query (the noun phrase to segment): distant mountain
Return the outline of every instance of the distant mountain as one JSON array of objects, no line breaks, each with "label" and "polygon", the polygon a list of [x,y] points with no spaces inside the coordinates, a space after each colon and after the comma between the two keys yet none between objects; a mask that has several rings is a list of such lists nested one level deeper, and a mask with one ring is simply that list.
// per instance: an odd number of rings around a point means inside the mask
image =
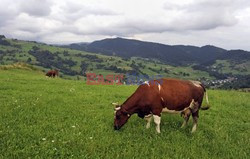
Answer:
[{"label": "distant mountain", "polygon": [[200,63],[204,63],[210,61],[212,61],[218,58],[219,57],[224,56],[226,54],[227,50],[210,45],[202,46],[203,47],[189,46],[177,45],[172,47],[176,47],[186,52],[186,54],[187,54],[192,57],[195,62]]},{"label": "distant mountain", "polygon": [[189,64],[194,63],[199,64],[207,62],[212,61],[220,57],[226,57],[228,51],[224,49],[214,46],[208,45],[201,47],[192,46],[178,45],[168,45],[150,42],[120,38],[115,38],[111,39],[105,39],[97,41],[87,44],[72,44],[65,47],[80,50],[97,53],[107,55],[114,55],[127,58],[131,57],[135,57],[152,58],[160,60],[160,61],[175,65]]},{"label": "distant mountain", "polygon": [[73,43],[69,45],[64,46],[66,45],[62,45],[60,46],[72,48],[78,50],[82,50],[83,51],[87,50],[87,45],[90,43],[81,42],[83,43]]},{"label": "distant mountain", "polygon": [[219,59],[223,59],[237,61],[246,61],[250,60],[250,52],[249,52],[242,50],[229,50],[231,51],[227,51],[227,53],[222,56],[219,57]]},{"label": "distant mountain", "polygon": [[93,42],[86,46],[86,47],[89,52],[93,52],[100,53],[108,55],[115,55],[123,57],[134,57],[134,56],[146,58],[152,58],[159,59],[166,62],[177,65],[188,63],[193,60],[191,57],[182,50],[178,48],[173,47],[169,45],[157,44],[159,43],[145,42],[136,40],[124,39],[120,38],[117,38],[113,39],[106,39],[98,41]]}]

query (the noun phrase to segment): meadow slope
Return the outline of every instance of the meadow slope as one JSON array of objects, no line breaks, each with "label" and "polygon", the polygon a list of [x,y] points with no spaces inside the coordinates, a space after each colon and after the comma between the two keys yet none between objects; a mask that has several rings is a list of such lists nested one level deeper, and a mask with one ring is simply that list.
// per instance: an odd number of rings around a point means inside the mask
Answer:
[{"label": "meadow slope", "polygon": [[250,136],[250,93],[245,93],[234,91],[212,90],[208,91],[210,102],[212,106],[209,110],[200,112],[200,118],[197,132],[194,134],[190,134],[192,119],[186,128],[181,129],[182,119],[179,115],[163,115],[161,126],[161,134],[157,134],[153,126],[147,130],[145,128],[145,121],[134,115],[124,127],[119,131],[113,131],[113,108],[110,103],[116,101],[122,102],[133,93],[137,86],[94,86],[86,85],[84,81],[68,80],[58,78],[52,79],[46,78],[42,72],[26,69],[14,69],[0,70],[0,158],[248,158],[250,155],[250,144],[249,140]]},{"label": "meadow slope", "polygon": [[208,72],[198,70],[194,70],[191,66],[175,66],[166,64],[155,59],[148,59],[136,57],[127,58],[123,58],[115,56],[109,56],[65,48],[34,42],[11,39],[7,39],[3,38],[2,42],[3,41],[9,45],[5,45],[1,44],[1,35],[0,38],[0,65],[5,65],[14,64],[18,62],[27,63],[31,65],[44,71],[48,71],[50,69],[60,69],[60,76],[64,78],[69,78],[71,79],[84,78],[86,72],[94,72],[98,75],[100,73],[104,75],[111,74],[127,74],[125,73],[133,74],[150,75],[148,76],[157,75],[161,75],[171,77],[185,78],[192,79],[197,79],[203,77],[209,79],[213,79],[216,77],[210,76]]}]

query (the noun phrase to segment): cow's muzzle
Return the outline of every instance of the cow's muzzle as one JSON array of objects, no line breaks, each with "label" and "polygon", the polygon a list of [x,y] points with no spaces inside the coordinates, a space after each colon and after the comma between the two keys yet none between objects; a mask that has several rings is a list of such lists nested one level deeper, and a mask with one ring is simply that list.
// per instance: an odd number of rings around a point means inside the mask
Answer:
[{"label": "cow's muzzle", "polygon": [[121,128],[119,126],[115,125],[114,126],[114,130],[119,130]]}]

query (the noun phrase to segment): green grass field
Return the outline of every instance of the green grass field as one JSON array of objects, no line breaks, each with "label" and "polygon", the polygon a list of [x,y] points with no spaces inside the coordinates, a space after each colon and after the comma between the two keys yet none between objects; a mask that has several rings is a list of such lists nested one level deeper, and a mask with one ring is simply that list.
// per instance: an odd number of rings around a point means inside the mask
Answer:
[{"label": "green grass field", "polygon": [[154,126],[147,130],[145,128],[146,122],[134,115],[120,131],[113,131],[113,108],[110,103],[116,101],[122,102],[135,91],[136,86],[94,86],[86,85],[84,81],[68,80],[57,78],[54,79],[46,78],[42,72],[26,69],[0,69],[0,158],[114,158],[249,158],[250,154],[250,93],[245,93],[234,91],[212,90],[208,91],[210,102],[212,106],[209,110],[200,112],[197,133],[190,134],[192,119],[186,128],[180,129],[183,119],[178,115],[165,114],[162,118],[161,129],[161,134],[156,133]]}]

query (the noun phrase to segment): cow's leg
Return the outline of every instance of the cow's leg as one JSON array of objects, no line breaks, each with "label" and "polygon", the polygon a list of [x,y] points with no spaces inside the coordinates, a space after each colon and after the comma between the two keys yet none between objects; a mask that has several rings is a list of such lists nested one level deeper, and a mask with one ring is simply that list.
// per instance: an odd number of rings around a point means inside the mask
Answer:
[{"label": "cow's leg", "polygon": [[[199,109],[198,110],[192,113],[193,123],[193,125],[191,133],[194,133],[196,131],[198,122],[199,113]],[[203,95],[199,100],[198,98],[198,103],[194,103],[198,105],[194,105],[196,110],[196,106],[198,108],[202,107],[201,106],[202,101],[203,97]]]},{"label": "cow's leg", "polygon": [[147,122],[146,127],[147,129],[150,128],[150,124],[152,119],[152,114],[150,114],[144,117],[144,118]]},{"label": "cow's leg", "polygon": [[156,129],[157,133],[160,133],[160,127],[161,117],[158,115],[153,115],[154,121],[156,125]]},{"label": "cow's leg", "polygon": [[198,116],[193,116],[193,125],[191,133],[194,133],[195,132],[197,128]]},{"label": "cow's leg", "polygon": [[190,116],[188,114],[188,116],[184,118],[184,121],[181,127],[182,128],[184,128],[186,126]]},{"label": "cow's leg", "polygon": [[185,120],[184,120],[182,125],[181,128],[183,128],[187,125],[187,121]]}]

